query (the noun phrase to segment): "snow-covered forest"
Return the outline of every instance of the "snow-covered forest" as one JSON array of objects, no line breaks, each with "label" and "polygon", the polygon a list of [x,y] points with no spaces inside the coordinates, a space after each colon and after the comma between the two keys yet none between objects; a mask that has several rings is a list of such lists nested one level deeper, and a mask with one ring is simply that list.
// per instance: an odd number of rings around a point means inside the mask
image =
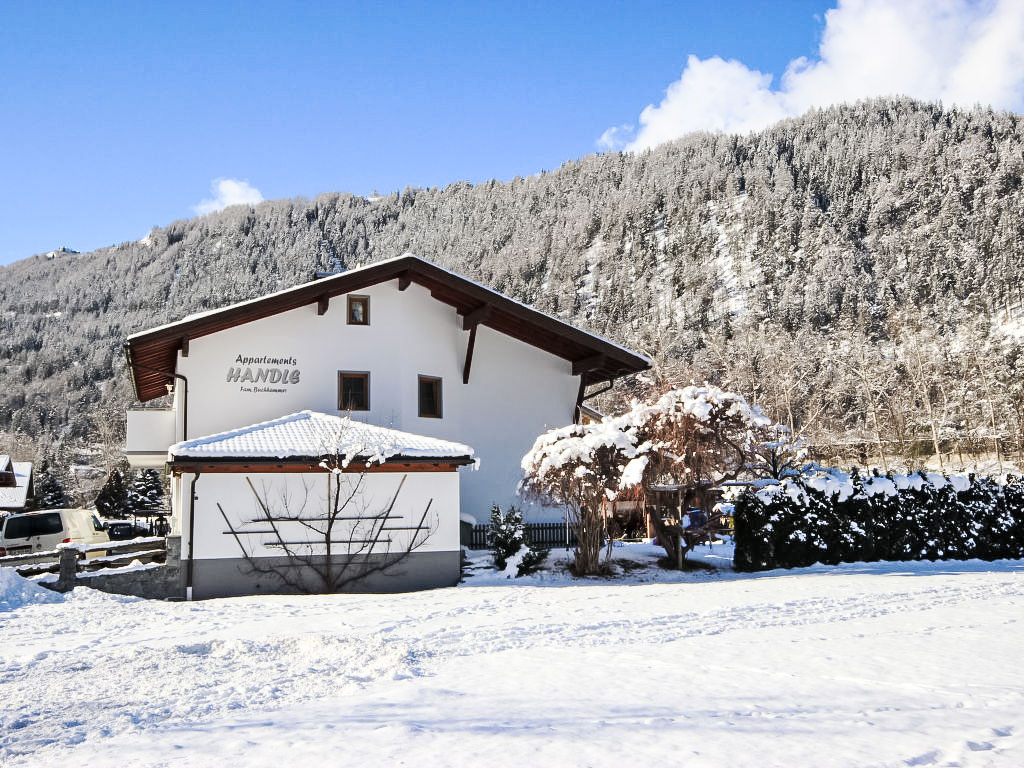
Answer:
[{"label": "snow-covered forest", "polygon": [[885,466],[914,466],[939,448],[946,468],[985,459],[1020,462],[1024,436],[1024,301],[1020,279],[1024,257],[1024,118],[990,110],[961,111],[902,98],[817,110],[746,137],[697,133],[637,155],[612,153],[587,157],[528,178],[403,191],[369,199],[340,193],[240,207],[157,228],[143,239],[88,253],[39,255],[0,270],[0,452],[41,451],[45,442],[117,444],[121,412],[131,396],[120,345],[128,334],[184,315],[304,282],[317,270],[347,268],[410,251],[654,357],[656,368],[629,388],[632,392],[705,379],[741,393],[808,441],[817,457]]}]

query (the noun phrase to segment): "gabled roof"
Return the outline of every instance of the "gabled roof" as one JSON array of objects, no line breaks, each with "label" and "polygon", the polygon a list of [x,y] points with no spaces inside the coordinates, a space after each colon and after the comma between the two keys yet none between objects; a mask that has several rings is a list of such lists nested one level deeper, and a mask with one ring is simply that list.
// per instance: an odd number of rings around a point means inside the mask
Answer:
[{"label": "gabled roof", "polygon": [[168,448],[168,461],[173,464],[198,460],[243,459],[301,460],[314,463],[325,458],[347,464],[354,461],[380,463],[388,461],[447,460],[466,464],[472,460],[473,449],[463,444],[362,423],[348,418],[306,410],[269,421],[178,443]]},{"label": "gabled roof", "polygon": [[129,336],[125,345],[131,375],[138,399],[146,401],[165,395],[177,362],[177,352],[192,339],[218,332],[225,329],[396,279],[400,280],[400,288],[413,281],[429,290],[434,298],[454,307],[460,315],[469,316],[476,322],[572,362],[575,375],[582,375],[587,385],[647,369],[650,365],[650,359],[624,347],[575,327],[411,254],[396,258],[379,262],[254,299],[186,317],[182,320]]},{"label": "gabled roof", "polygon": [[[12,462],[8,459],[10,470],[14,476],[15,481],[14,485],[7,485],[0,487],[0,510],[15,511],[20,511],[24,509],[31,486],[32,468],[32,462]],[[0,455],[0,465],[6,457]]]}]

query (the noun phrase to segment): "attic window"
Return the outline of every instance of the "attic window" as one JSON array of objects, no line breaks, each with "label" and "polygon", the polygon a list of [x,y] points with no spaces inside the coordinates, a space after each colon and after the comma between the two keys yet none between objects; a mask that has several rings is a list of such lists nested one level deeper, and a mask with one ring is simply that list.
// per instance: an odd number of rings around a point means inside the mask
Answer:
[{"label": "attic window", "polygon": [[350,296],[347,297],[347,323],[351,325],[369,325],[370,321],[370,314],[369,297],[365,296]]},{"label": "attic window", "polygon": [[441,378],[419,375],[418,380],[418,397],[419,407],[418,411],[420,417],[437,418],[442,418],[442,382]]},{"label": "attic window", "polygon": [[342,411],[369,411],[369,373],[363,372],[339,372],[338,399],[338,409]]}]

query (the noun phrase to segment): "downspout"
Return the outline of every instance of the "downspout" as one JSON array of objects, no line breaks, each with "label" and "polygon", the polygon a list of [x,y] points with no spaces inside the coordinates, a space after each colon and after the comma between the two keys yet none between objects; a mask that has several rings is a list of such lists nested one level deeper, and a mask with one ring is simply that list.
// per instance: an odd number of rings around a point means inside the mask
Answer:
[{"label": "downspout", "polygon": [[193,597],[194,547],[194,530],[195,488],[198,480],[201,474],[201,470],[196,469],[190,484],[190,500],[189,511],[190,515],[189,526],[189,532],[188,553],[186,573],[186,600],[191,601]]},{"label": "downspout", "polygon": [[138,388],[134,380],[133,367],[138,367],[151,372],[157,373],[170,378],[171,377],[181,380],[184,384],[182,400],[182,422],[183,430],[182,441],[187,440],[188,394],[188,381],[187,377],[175,371],[171,372],[161,370],[150,367],[132,360],[130,347],[126,342],[123,347],[124,349],[130,377],[135,390],[138,394]]}]

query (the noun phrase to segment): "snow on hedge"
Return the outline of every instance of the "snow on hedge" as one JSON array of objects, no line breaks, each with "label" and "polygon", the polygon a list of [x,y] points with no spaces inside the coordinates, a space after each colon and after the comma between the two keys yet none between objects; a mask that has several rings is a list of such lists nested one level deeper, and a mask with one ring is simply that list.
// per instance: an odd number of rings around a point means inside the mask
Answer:
[{"label": "snow on hedge", "polygon": [[997,478],[929,473],[877,475],[810,467],[804,474],[779,481],[765,481],[735,498],[735,567],[739,570],[762,570],[806,566],[816,562],[829,563],[884,560],[895,561],[926,559],[996,559],[1024,557],[1024,481],[1018,477]]},{"label": "snow on hedge", "polygon": [[903,474],[896,473],[886,476],[870,476],[861,478],[859,491],[850,474],[837,469],[812,465],[799,475],[763,486],[757,492],[758,498],[764,503],[769,503],[775,495],[783,494],[806,505],[807,497],[804,488],[809,488],[843,503],[857,493],[862,494],[856,498],[870,498],[878,495],[892,497],[905,490],[919,491],[929,488],[939,491],[948,485],[959,494],[971,487],[970,477],[962,474],[917,473]]}]

